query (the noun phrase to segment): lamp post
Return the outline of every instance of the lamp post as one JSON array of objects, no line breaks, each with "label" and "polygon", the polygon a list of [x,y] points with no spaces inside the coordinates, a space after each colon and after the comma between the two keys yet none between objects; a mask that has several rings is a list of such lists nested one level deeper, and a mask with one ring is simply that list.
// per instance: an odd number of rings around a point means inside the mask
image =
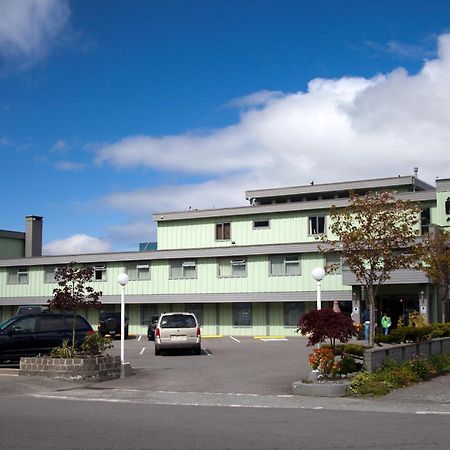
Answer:
[{"label": "lamp post", "polygon": [[124,351],[124,345],[125,323],[125,287],[128,282],[129,278],[126,273],[119,273],[117,280],[121,287],[121,374],[120,378],[125,378],[125,372]]},{"label": "lamp post", "polygon": [[316,280],[317,298],[317,310],[321,310],[321,282],[325,275],[325,271],[323,267],[315,267],[312,271],[312,277]]}]

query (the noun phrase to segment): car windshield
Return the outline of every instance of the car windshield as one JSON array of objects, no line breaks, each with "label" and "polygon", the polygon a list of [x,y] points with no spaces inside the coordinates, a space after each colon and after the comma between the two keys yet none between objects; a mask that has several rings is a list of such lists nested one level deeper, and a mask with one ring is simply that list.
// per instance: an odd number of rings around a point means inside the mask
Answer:
[{"label": "car windshield", "polygon": [[0,330],[2,330],[6,328],[12,323],[16,320],[17,320],[17,317],[13,317],[0,324]]},{"label": "car windshield", "polygon": [[196,327],[195,318],[191,315],[173,314],[175,315],[171,315],[165,316],[161,319],[160,328],[192,328]]}]

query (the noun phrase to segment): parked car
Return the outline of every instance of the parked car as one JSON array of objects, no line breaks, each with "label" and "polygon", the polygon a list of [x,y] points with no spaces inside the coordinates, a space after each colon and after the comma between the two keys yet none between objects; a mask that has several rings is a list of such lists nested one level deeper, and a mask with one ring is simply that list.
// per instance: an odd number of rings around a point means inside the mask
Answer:
[{"label": "parked car", "polygon": [[154,341],[155,339],[155,331],[157,323],[159,319],[159,315],[154,315],[150,321],[149,320],[148,325],[147,336],[149,341]]},{"label": "parked car", "polygon": [[165,313],[160,316],[155,331],[155,355],[159,355],[161,350],[170,349],[192,349],[198,356],[201,352],[201,331],[196,317],[193,313],[181,312]]},{"label": "parked car", "polygon": [[[112,337],[114,337],[121,334],[121,313],[113,311],[102,311],[99,316],[98,331],[102,336],[109,335]],[[125,316],[124,333],[124,339],[128,339],[128,320]]]},{"label": "parked car", "polygon": [[16,312],[16,316],[35,313],[39,313],[44,311],[48,311],[48,307],[43,305],[23,305],[19,306]]},{"label": "parked car", "polygon": [[[11,317],[12,318],[0,324],[0,361],[17,361],[23,356],[35,356],[39,354],[48,354],[53,348],[61,345],[64,340],[72,341],[72,334],[74,317],[72,313],[63,313],[41,312]],[[81,342],[86,334],[93,331],[91,325],[83,316],[76,315],[76,332],[75,339],[77,343]]]}]

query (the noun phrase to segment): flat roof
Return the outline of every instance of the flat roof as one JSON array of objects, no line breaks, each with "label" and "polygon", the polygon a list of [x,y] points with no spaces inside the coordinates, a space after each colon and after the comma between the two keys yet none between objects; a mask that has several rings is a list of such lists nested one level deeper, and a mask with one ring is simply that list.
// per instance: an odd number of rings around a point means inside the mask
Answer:
[{"label": "flat roof", "polygon": [[319,184],[315,184],[268,189],[250,190],[245,193],[247,200],[254,199],[272,198],[297,195],[310,194],[314,194],[333,193],[338,192],[365,189],[398,187],[409,186],[415,186],[416,190],[421,191],[435,190],[434,187],[413,176],[400,176],[393,177],[374,179]]}]

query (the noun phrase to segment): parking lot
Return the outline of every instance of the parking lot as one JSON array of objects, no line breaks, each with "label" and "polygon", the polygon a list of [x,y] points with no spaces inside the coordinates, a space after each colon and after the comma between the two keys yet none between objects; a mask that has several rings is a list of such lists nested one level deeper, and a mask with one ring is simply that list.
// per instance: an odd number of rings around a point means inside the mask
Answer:
[{"label": "parking lot", "polygon": [[[290,394],[292,381],[306,377],[310,371],[307,361],[307,356],[312,349],[306,346],[306,338],[295,336],[279,339],[257,339],[249,337],[237,337],[229,336],[218,338],[203,338],[202,343],[202,354],[198,355],[188,352],[169,352],[159,356],[154,355],[154,344],[144,335],[125,340],[125,361],[130,362],[135,374],[130,380],[135,388],[145,387],[150,390],[232,393],[277,395]],[[120,340],[114,340],[114,347],[108,353],[120,355]]]}]

